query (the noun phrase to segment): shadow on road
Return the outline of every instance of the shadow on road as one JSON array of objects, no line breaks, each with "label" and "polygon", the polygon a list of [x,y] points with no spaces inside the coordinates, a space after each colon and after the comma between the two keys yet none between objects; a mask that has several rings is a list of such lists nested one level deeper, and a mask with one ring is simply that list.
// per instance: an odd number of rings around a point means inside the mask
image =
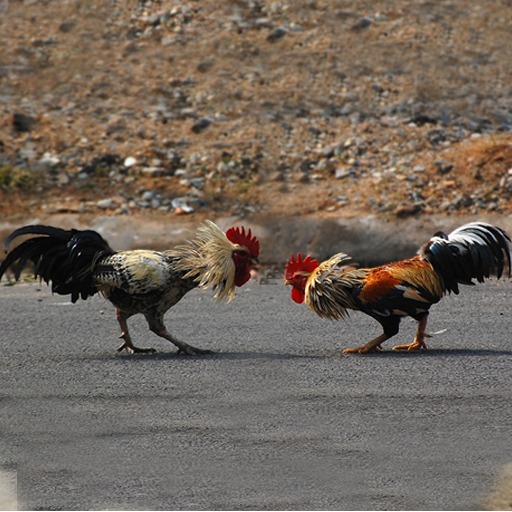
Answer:
[{"label": "shadow on road", "polygon": [[[181,354],[174,352],[158,352],[150,354],[134,354],[130,355],[126,354],[121,355],[117,354],[84,354],[74,357],[75,359],[95,361],[107,360],[110,361],[114,359],[124,363],[138,363],[142,361],[164,361],[169,360],[187,363],[199,360],[232,360],[236,361],[247,360],[286,360],[323,359],[331,357],[336,357],[336,354],[302,354],[280,353],[256,352],[247,352],[216,352],[212,354],[197,356],[192,356]],[[69,357],[73,360],[73,355]]]},{"label": "shadow on road", "polygon": [[114,359],[124,364],[137,364],[143,361],[172,361],[187,364],[193,361],[223,360],[230,361],[259,360],[279,361],[302,360],[318,360],[336,358],[343,360],[347,358],[393,358],[415,358],[488,357],[503,357],[512,356],[512,350],[480,349],[454,349],[433,349],[410,352],[404,351],[385,350],[366,354],[342,354],[340,350],[325,353],[285,353],[263,352],[250,352],[246,351],[240,352],[216,352],[212,354],[197,356],[190,356],[173,352],[158,352],[151,354],[116,354],[112,353],[106,354],[83,354],[79,356],[69,356],[70,359],[97,361],[106,360],[110,361]]}]

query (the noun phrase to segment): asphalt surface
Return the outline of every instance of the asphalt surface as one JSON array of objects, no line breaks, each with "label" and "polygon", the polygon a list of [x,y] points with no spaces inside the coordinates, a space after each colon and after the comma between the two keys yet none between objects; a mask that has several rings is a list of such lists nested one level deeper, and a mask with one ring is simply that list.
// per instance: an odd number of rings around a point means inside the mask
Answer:
[{"label": "asphalt surface", "polygon": [[[512,460],[512,386],[511,283],[502,282],[464,288],[460,296],[449,296],[432,309],[429,331],[448,330],[430,340],[430,351],[406,354],[389,351],[365,356],[339,355],[340,349],[366,341],[380,332],[374,320],[356,312],[348,322],[332,322],[318,318],[304,306],[294,304],[280,281],[266,285],[250,284],[240,290],[232,304],[215,306],[208,291],[193,291],[165,317],[172,333],[195,345],[219,351],[215,355],[199,357],[175,356],[174,348],[148,331],[142,318],[132,320],[133,339],[141,346],[154,346],[160,353],[131,356],[116,353],[118,329],[112,306],[99,297],[74,305],[33,283],[0,287],[0,470],[17,484],[20,509],[133,509],[414,510],[464,510],[482,508],[489,491],[502,468]],[[396,344],[413,338],[416,323],[405,319]]]}]

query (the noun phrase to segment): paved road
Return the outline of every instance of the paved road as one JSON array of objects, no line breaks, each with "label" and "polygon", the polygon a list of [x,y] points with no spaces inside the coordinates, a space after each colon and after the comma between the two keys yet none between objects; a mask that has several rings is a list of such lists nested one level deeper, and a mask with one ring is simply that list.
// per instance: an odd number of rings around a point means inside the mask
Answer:
[{"label": "paved road", "polygon": [[[433,309],[430,331],[448,330],[431,340],[431,351],[411,354],[389,352],[366,356],[339,356],[339,349],[376,335],[379,325],[358,313],[350,321],[335,323],[320,319],[288,298],[288,291],[280,283],[245,286],[231,305],[215,306],[208,292],[192,291],[166,318],[174,333],[194,344],[220,351],[216,355],[199,358],[175,357],[171,347],[148,332],[142,320],[134,319],[133,339],[161,350],[157,355],[117,355],[117,327],[110,304],[97,297],[75,306],[33,284],[0,287],[0,455],[0,469],[17,477],[19,506],[29,509],[271,509],[402,510],[479,509],[498,473],[512,458],[512,384],[511,285],[505,282],[464,289],[460,296],[451,296]],[[415,324],[406,319],[398,343],[414,335]]]}]

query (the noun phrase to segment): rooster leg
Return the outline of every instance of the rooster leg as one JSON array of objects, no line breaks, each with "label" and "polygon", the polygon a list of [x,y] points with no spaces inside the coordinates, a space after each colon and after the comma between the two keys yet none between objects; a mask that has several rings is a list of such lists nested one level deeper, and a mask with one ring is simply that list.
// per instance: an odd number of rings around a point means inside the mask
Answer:
[{"label": "rooster leg", "polygon": [[364,353],[373,352],[381,350],[381,344],[397,334],[399,330],[400,318],[399,316],[392,315],[387,317],[377,319],[382,326],[384,331],[381,335],[368,342],[360,347],[350,348],[343,350],[342,353]]},{"label": "rooster leg", "polygon": [[122,311],[118,308],[116,308],[116,317],[121,329],[121,333],[120,338],[124,340],[124,343],[117,349],[118,353],[124,349],[126,349],[129,354],[137,353],[153,353],[157,351],[152,348],[140,348],[133,345],[129,332],[127,322],[127,318]]},{"label": "rooster leg", "polygon": [[178,354],[183,353],[187,355],[196,355],[213,354],[214,352],[207,350],[197,348],[190,345],[177,339],[170,334],[167,330],[164,324],[162,319],[154,316],[146,316],[149,326],[150,330],[159,336],[169,341],[178,347]]},{"label": "rooster leg", "polygon": [[377,351],[381,349],[380,345],[385,341],[391,337],[389,336],[383,333],[383,334],[370,341],[364,345],[359,347],[343,349],[342,353],[365,353]]},{"label": "rooster leg", "polygon": [[196,355],[213,354],[214,352],[209,350],[201,349],[192,346],[173,337],[164,327],[162,330],[151,330],[156,334],[161,337],[169,341],[178,347],[178,354],[183,353],[187,355]]},{"label": "rooster leg", "polygon": [[395,346],[392,350],[401,350],[414,351],[418,350],[422,348],[427,350],[427,346],[425,342],[425,337],[428,337],[429,335],[425,333],[428,317],[428,313],[420,319],[418,324],[417,333],[413,342],[409,344]]}]

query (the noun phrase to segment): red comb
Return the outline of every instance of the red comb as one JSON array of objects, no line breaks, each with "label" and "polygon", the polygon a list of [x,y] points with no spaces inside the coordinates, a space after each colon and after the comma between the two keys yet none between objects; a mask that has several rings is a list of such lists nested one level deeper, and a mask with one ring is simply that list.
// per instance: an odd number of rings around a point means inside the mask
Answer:
[{"label": "red comb", "polygon": [[304,271],[310,273],[319,266],[319,263],[316,259],[312,259],[309,255],[304,258],[302,256],[299,252],[296,258],[292,255],[287,262],[285,268],[285,279],[292,279],[295,273],[300,271]]},{"label": "red comb", "polygon": [[226,237],[233,243],[244,246],[247,248],[253,257],[257,258],[259,254],[259,240],[254,236],[252,234],[249,228],[246,234],[245,227],[230,227],[226,232]]}]

